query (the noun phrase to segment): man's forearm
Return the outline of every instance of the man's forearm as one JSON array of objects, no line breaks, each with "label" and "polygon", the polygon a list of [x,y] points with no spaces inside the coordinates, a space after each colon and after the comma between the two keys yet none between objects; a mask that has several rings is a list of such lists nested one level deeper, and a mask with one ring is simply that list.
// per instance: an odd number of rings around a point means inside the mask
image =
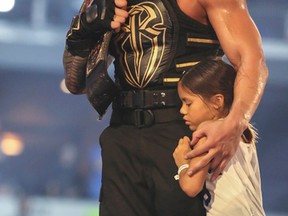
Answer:
[{"label": "man's forearm", "polygon": [[67,33],[66,38],[66,44],[63,57],[63,61],[65,76],[65,80],[66,86],[71,93],[76,94],[81,94],[85,92],[86,82],[86,67],[88,56],[94,43],[100,39],[101,35],[103,35],[105,31],[110,30],[111,17],[113,17],[113,13],[106,13],[107,6],[114,8],[113,1],[109,1],[109,4],[105,5],[102,4],[102,1],[92,1],[92,6],[88,1],[84,1],[78,15],[74,16],[70,28]]},{"label": "man's forearm", "polygon": [[229,114],[227,117],[240,126],[242,131],[244,131],[250,121],[256,110],[262,97],[268,76],[268,71],[263,54],[259,58],[250,60],[250,64],[244,62],[244,63],[240,65],[235,82],[234,91],[234,100]]},{"label": "man's forearm", "polygon": [[64,50],[63,61],[64,71],[65,77],[65,81],[67,89],[73,94],[80,94],[84,93],[86,84],[86,71],[87,57],[75,56],[70,53],[67,49]]}]

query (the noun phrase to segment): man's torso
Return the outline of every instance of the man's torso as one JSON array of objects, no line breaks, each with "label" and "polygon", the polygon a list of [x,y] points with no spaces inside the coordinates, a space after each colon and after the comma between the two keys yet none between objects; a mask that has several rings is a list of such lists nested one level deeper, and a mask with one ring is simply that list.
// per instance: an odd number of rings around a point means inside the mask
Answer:
[{"label": "man's torso", "polygon": [[206,15],[204,10],[197,1],[183,0],[172,0],[140,1],[128,1],[128,9],[129,15],[119,34],[113,39],[112,53],[115,57],[115,68],[116,80],[124,90],[131,89],[158,88],[175,87],[184,70],[192,66],[204,58],[213,58],[218,54],[220,47],[217,37],[211,25],[206,23]]}]

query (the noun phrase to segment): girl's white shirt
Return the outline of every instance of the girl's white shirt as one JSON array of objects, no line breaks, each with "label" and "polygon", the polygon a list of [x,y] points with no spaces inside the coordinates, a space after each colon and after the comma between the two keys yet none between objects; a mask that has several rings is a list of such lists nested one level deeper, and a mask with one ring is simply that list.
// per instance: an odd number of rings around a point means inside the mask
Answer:
[{"label": "girl's white shirt", "polygon": [[207,216],[265,216],[262,200],[261,184],[260,173],[257,154],[255,143],[248,143],[241,142],[235,154],[226,167],[221,175],[213,182],[209,181],[211,176],[209,173],[206,180],[206,188],[210,192],[204,195],[204,204],[207,211]]}]

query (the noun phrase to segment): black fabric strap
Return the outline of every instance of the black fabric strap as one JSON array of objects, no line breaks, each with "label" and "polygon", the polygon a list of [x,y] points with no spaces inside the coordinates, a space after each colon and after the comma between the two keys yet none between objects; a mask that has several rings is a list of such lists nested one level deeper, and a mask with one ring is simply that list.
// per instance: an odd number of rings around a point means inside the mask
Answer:
[{"label": "black fabric strap", "polygon": [[110,124],[113,125],[119,125],[124,124],[129,125],[133,125],[139,128],[146,127],[148,127],[154,124],[161,123],[165,123],[173,121],[177,121],[182,120],[182,116],[179,111],[180,107],[171,107],[173,108],[169,108],[147,109],[135,109],[133,110],[129,109],[117,110],[113,110],[111,119]]},{"label": "black fabric strap", "polygon": [[154,108],[173,107],[177,106],[178,108],[181,104],[181,102],[178,95],[177,89],[165,89],[161,90],[140,90],[122,91],[117,97],[114,103],[114,108],[121,109],[125,108],[134,109],[138,109],[136,108],[143,109]]}]

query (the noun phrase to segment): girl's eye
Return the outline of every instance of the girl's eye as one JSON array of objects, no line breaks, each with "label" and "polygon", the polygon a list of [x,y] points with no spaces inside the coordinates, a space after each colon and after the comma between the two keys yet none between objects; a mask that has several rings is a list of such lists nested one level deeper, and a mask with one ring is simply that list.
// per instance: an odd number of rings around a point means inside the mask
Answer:
[{"label": "girl's eye", "polygon": [[188,102],[190,103],[186,103],[187,108],[188,107],[193,103]]}]

